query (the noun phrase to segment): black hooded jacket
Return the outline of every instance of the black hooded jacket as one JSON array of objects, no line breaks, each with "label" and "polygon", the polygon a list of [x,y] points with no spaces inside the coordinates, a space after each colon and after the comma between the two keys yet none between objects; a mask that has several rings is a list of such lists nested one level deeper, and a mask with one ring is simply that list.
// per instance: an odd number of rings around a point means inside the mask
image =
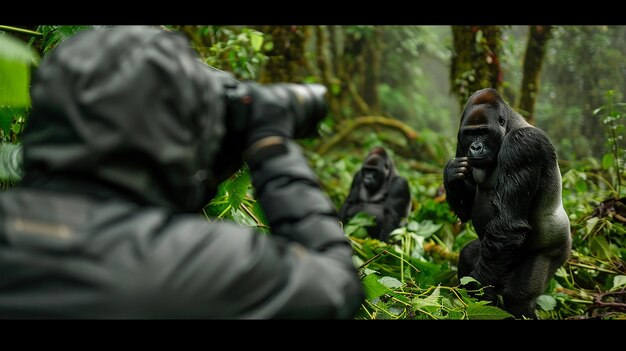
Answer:
[{"label": "black hooded jacket", "polygon": [[154,28],[126,27],[82,32],[67,40],[46,57],[33,80],[32,96],[33,108],[23,135],[24,176],[18,186],[0,194],[0,318],[352,318],[363,299],[362,288],[351,259],[352,250],[339,225],[333,208],[295,142],[287,142],[287,152],[259,162],[252,171],[252,180],[273,232],[271,236],[225,221],[209,222],[196,212],[209,200],[216,186],[214,163],[225,131],[221,76],[206,69],[181,36]]}]

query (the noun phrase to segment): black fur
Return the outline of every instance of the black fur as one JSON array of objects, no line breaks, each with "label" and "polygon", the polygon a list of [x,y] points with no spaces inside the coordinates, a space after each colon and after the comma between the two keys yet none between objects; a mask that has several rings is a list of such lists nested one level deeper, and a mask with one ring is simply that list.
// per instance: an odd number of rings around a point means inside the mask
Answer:
[{"label": "black fur", "polygon": [[[411,201],[409,185],[406,179],[398,175],[396,168],[391,159],[382,147],[373,148],[366,158],[361,169],[354,176],[350,192],[339,213],[340,220],[345,223],[360,211],[376,216],[376,226],[367,228],[369,236],[384,241],[388,239],[391,232],[402,225],[402,220],[407,217],[410,211]],[[370,183],[364,181],[366,171],[375,174],[376,178]],[[369,189],[366,185],[369,184]]]},{"label": "black fur", "polygon": [[569,222],[561,202],[561,178],[554,148],[544,132],[528,124],[523,117],[511,109],[494,89],[484,89],[476,92],[469,99],[462,114],[458,137],[456,157],[448,162],[444,171],[444,184],[447,194],[447,201],[462,221],[472,221],[480,239],[467,245],[461,252],[458,268],[459,278],[466,275],[472,276],[484,286],[491,285],[483,297],[496,303],[498,294],[503,294],[504,308],[517,317],[525,316],[534,318],[535,301],[545,290],[547,284],[557,270],[569,257],[571,244]]}]

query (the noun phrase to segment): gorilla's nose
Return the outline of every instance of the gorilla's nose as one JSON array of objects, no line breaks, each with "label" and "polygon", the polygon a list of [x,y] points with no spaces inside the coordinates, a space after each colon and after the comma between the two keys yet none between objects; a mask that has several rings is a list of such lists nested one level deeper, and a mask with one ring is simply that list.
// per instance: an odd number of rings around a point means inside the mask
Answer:
[{"label": "gorilla's nose", "polygon": [[471,152],[474,154],[480,154],[483,150],[483,146],[484,145],[480,144],[473,143],[470,147]]}]

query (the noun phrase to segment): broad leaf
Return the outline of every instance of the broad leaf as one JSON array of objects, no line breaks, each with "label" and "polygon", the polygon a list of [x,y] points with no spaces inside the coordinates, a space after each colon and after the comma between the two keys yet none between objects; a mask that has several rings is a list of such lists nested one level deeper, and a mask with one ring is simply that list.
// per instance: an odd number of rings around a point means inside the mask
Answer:
[{"label": "broad leaf", "polygon": [[538,297],[536,301],[538,306],[543,310],[546,311],[553,311],[556,306],[556,301],[553,296],[547,295],[542,295]]},{"label": "broad leaf", "polygon": [[466,312],[469,319],[474,320],[499,320],[514,317],[506,311],[494,306],[487,306],[479,304],[472,304],[467,307]]},{"label": "broad leaf", "polygon": [[471,282],[475,282],[479,284],[480,284],[477,280],[470,276],[465,276],[460,279],[460,283],[461,285],[465,285]]},{"label": "broad leaf", "polygon": [[597,217],[593,217],[589,219],[588,219],[585,226],[587,234],[592,232],[592,231],[596,225],[599,220],[599,218]]},{"label": "broad leaf", "polygon": [[403,285],[398,279],[388,276],[384,276],[377,280],[381,283],[387,287],[391,289],[398,288],[402,286]]},{"label": "broad leaf", "polygon": [[429,237],[440,229],[443,225],[442,223],[438,223],[436,224],[431,221],[431,220],[425,220],[420,223],[418,228],[416,232],[416,234],[421,236],[425,238]]},{"label": "broad leaf", "polygon": [[612,289],[617,289],[626,286],[626,275],[615,275],[613,279],[613,285]]},{"label": "broad leaf", "polygon": [[0,37],[0,106],[27,107],[30,105],[30,97],[28,89],[30,78],[30,65],[36,63],[38,59],[36,53],[26,44],[11,36],[2,34]]},{"label": "broad leaf", "polygon": [[367,238],[367,233],[365,227],[374,226],[375,224],[375,217],[364,212],[359,212],[344,225],[344,231],[346,235],[350,235],[359,238]]},{"label": "broad leaf", "polygon": [[362,283],[367,300],[368,299],[373,299],[381,296],[388,293],[391,293],[392,291],[384,285],[378,281],[378,277],[372,274],[367,276],[362,279]]},{"label": "broad leaf", "polygon": [[599,236],[594,236],[590,241],[589,246],[592,252],[598,256],[599,258],[608,259],[612,258],[615,254],[613,253],[609,244],[605,237]]},{"label": "broad leaf", "polygon": [[230,180],[226,182],[225,187],[228,194],[228,200],[230,204],[233,208],[238,208],[243,201],[246,195],[248,188],[250,185],[250,180],[248,168],[244,166],[237,172],[233,176]]},{"label": "broad leaf", "polygon": [[426,307],[432,307],[437,306],[435,307],[440,307],[441,303],[440,304],[441,297],[440,290],[439,286],[427,297],[422,299],[417,297],[412,300],[414,301],[412,301],[414,309]]},{"label": "broad leaf", "polygon": [[263,34],[259,32],[255,31],[250,31],[250,35],[251,45],[254,51],[260,51],[261,48],[263,43]]}]

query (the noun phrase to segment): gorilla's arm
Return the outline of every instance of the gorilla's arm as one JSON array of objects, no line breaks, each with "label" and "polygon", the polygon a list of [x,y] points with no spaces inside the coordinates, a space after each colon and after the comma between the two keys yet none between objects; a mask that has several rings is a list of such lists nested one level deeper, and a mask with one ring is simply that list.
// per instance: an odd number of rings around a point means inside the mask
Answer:
[{"label": "gorilla's arm", "polygon": [[348,211],[349,207],[358,202],[359,198],[359,190],[362,184],[362,172],[360,169],[355,175],[352,182],[349,194],[345,200],[339,212],[339,220],[345,225],[348,219]]},{"label": "gorilla's arm", "polygon": [[539,191],[548,191],[538,187],[542,169],[546,162],[546,152],[550,142],[542,131],[535,128],[529,127],[516,130],[509,133],[502,143],[498,158],[499,172],[493,200],[496,211],[495,215],[486,226],[485,235],[481,240],[480,255],[476,265],[471,275],[484,285],[501,285],[503,279],[509,273],[512,262],[516,259],[519,250],[531,228],[528,219],[529,210],[532,200]]},{"label": "gorilla's arm", "polygon": [[384,204],[384,219],[381,228],[380,240],[385,241],[387,240],[391,232],[399,226],[402,218],[407,216],[410,208],[411,199],[409,186],[407,180],[403,177],[397,176],[389,184],[388,192]]},{"label": "gorilla's arm", "polygon": [[476,186],[472,178],[471,168],[466,157],[455,157],[446,164],[444,172],[444,185],[446,192],[447,202],[463,223],[471,219],[473,202],[476,194]]}]

